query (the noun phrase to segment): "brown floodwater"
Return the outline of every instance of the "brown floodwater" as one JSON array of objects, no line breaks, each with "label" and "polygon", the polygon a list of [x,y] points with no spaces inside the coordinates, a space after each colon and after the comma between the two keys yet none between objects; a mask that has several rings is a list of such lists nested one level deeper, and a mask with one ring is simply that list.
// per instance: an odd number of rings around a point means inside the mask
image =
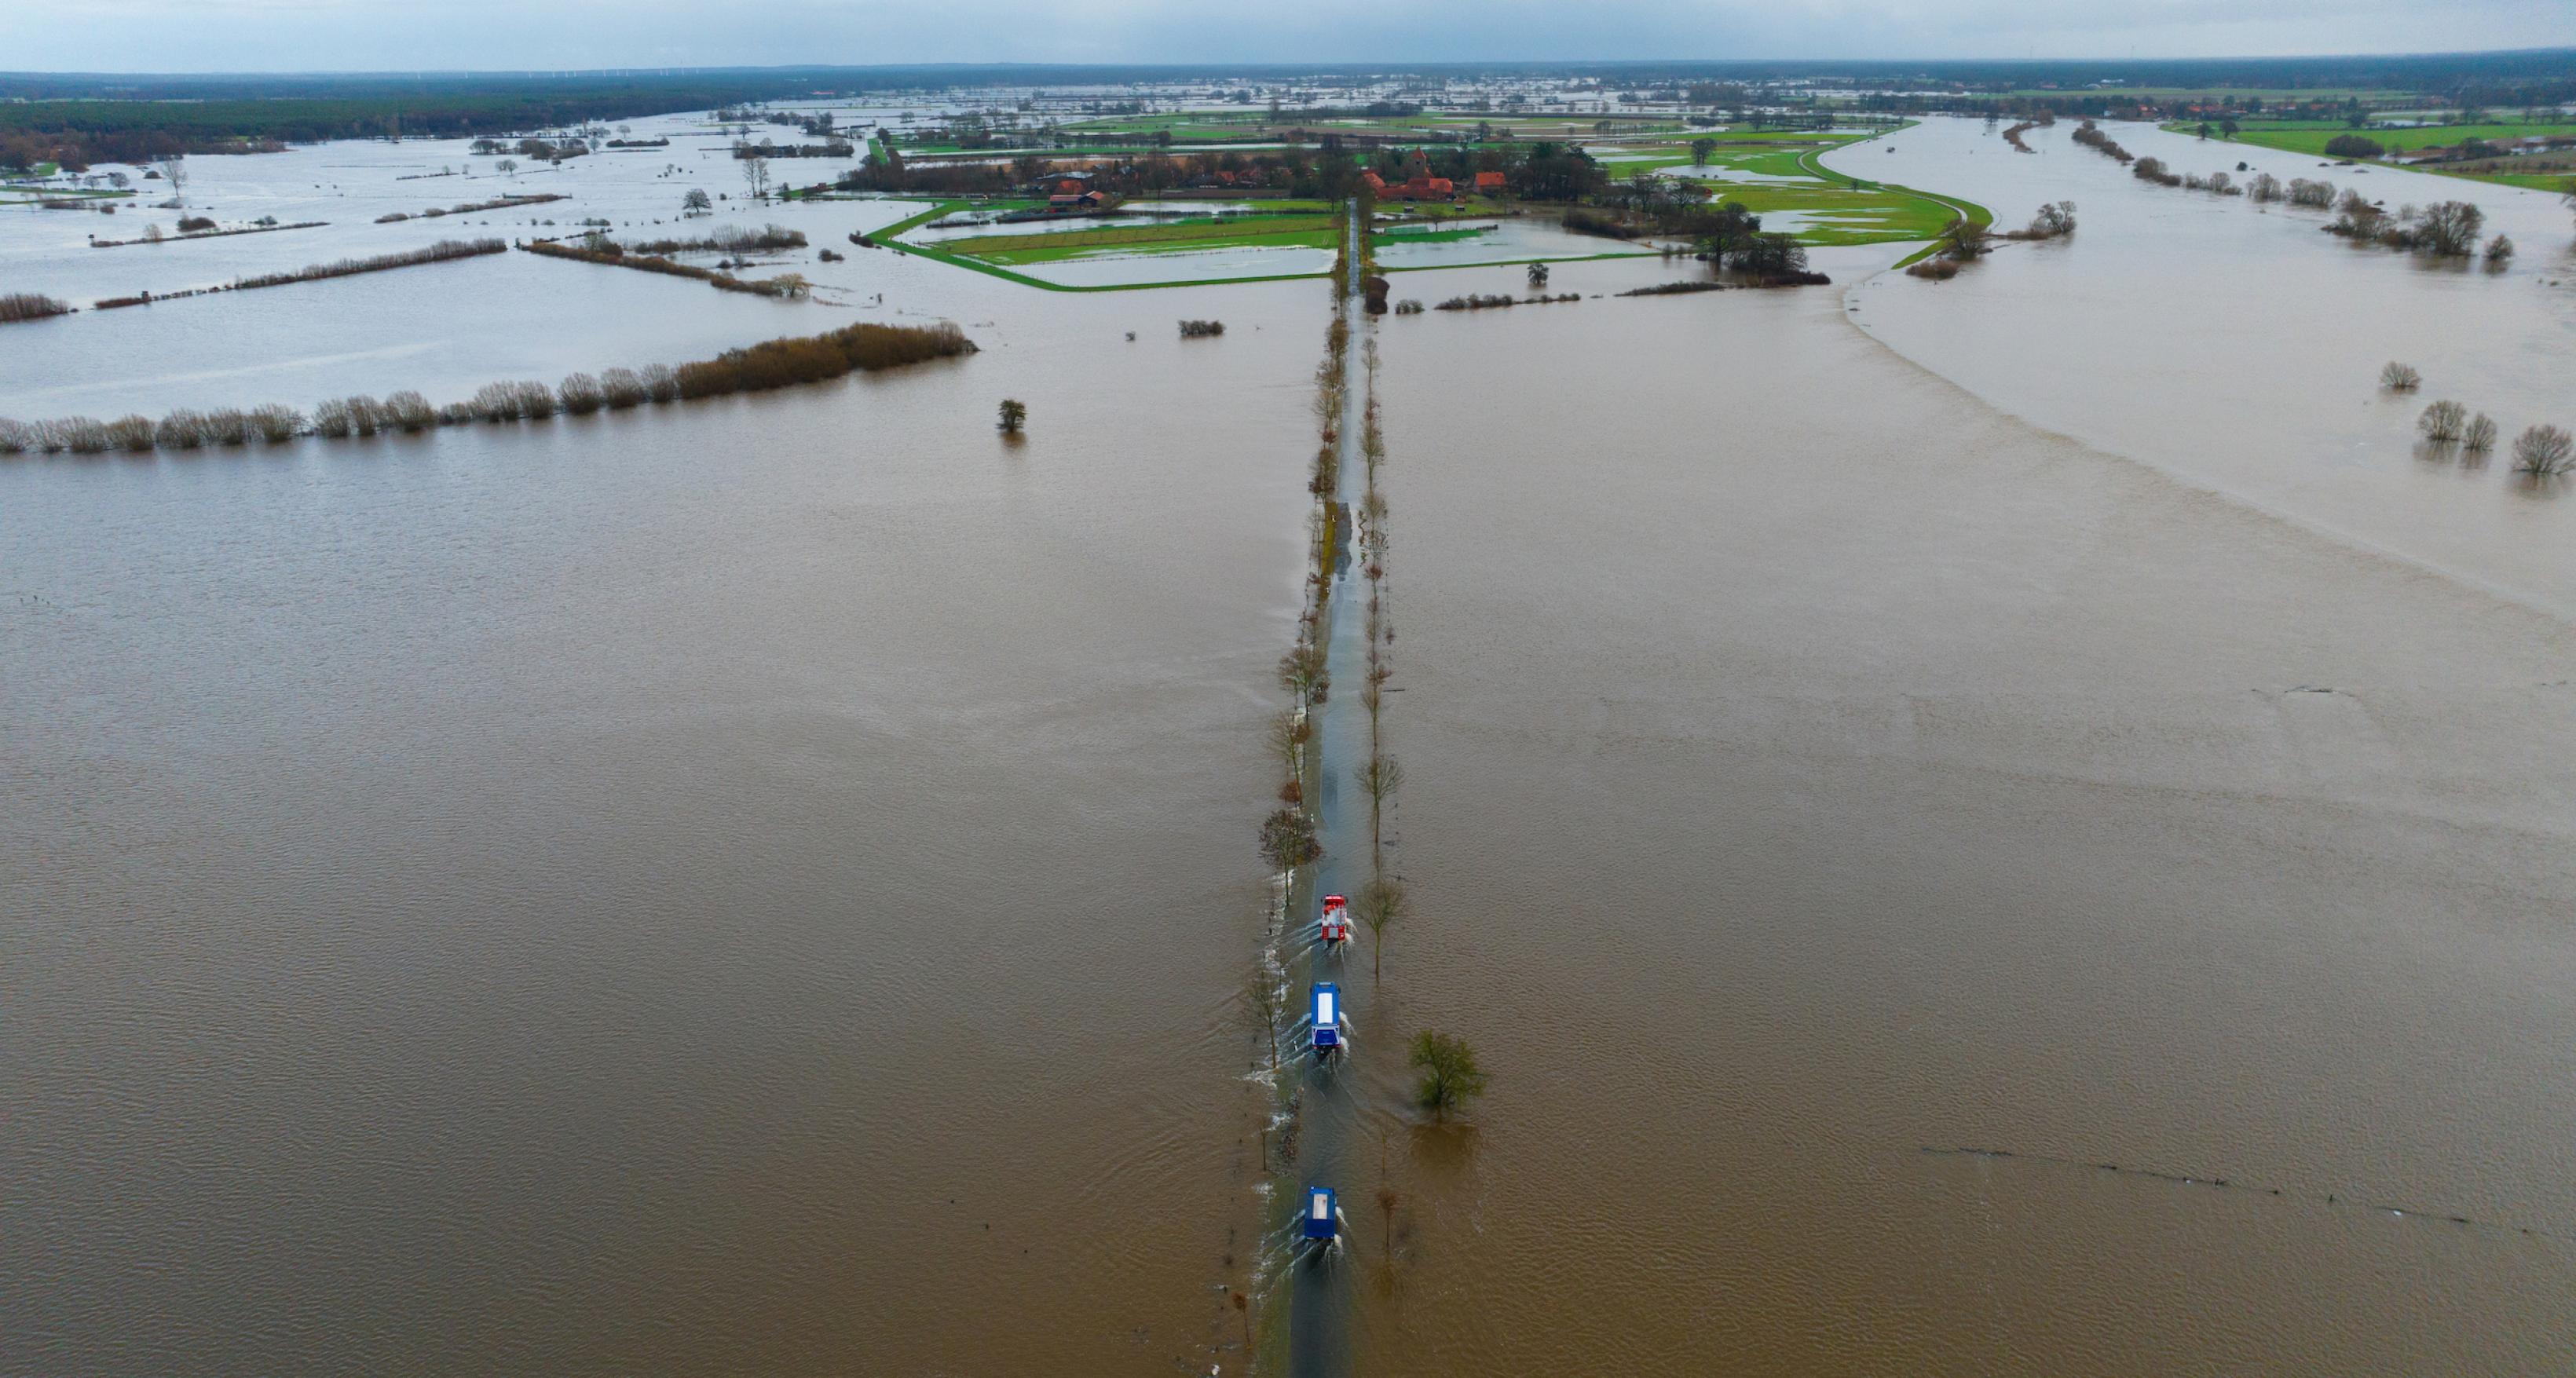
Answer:
[{"label": "brown floodwater", "polygon": [[[1043,294],[911,257],[820,265],[829,301],[739,304],[690,283],[508,257],[12,328],[0,415],[317,398],[668,359],[860,319],[959,319],[984,354],[805,390],[578,420],[196,458],[0,461],[0,1372],[1232,1372],[1263,1221],[1248,986],[1268,896],[1250,841],[1277,781],[1261,738],[1300,601],[1322,282],[1100,295]],[[1390,746],[1407,771],[1388,841],[1423,911],[1342,976],[1367,1038],[1336,1090],[1330,1157],[1349,1216],[1350,1367],[1364,1372],[2555,1372],[2576,1298],[2576,1000],[2576,643],[2568,497],[2409,448],[2412,411],[2367,387],[2385,356],[2518,429],[2569,358],[2559,261],[2534,233],[2501,279],[2436,275],[2244,207],[2147,189],[2059,140],[2017,163],[1976,127],[1931,124],[1854,170],[1980,198],[2010,221],[2063,194],[2085,208],[2076,243],[2008,253],[1944,286],[1869,277],[1885,250],[1828,256],[1836,290],[1653,298],[1388,319],[1379,325],[1392,523]],[[157,288],[308,255],[286,235],[102,252],[42,219],[0,259],[85,276],[158,261]],[[1462,1127],[1425,1128],[1403,1109],[1402,1042],[1424,1026],[1469,1036],[1496,1082]],[[563,214],[663,215],[674,179],[596,162]],[[2271,387],[2267,336],[2212,303],[2274,287],[2291,303]],[[1553,290],[1616,291],[1684,266],[1560,264]],[[1399,296],[1516,289],[1516,267],[1400,278]],[[822,245],[899,207],[779,207]],[[335,247],[432,233],[331,211]],[[205,179],[238,215],[270,167],[247,159]],[[1006,447],[989,422],[1002,396],[1029,402],[1032,436]],[[1222,340],[1176,341],[1174,317],[1224,318]],[[425,180],[350,199],[436,205]]]},{"label": "brown floodwater", "polygon": [[[1395,832],[1423,916],[1390,944],[1376,1023],[1464,1033],[1496,1079],[1466,1129],[1380,1114],[1400,1205],[1362,1297],[1370,1372],[2116,1373],[2556,1371],[2576,1292],[2576,1198],[2566,1126],[2575,1110],[2576,636],[2558,616],[2317,532],[2007,416],[1851,327],[1837,292],[1735,293],[1396,320],[1382,339],[1401,696],[1388,731],[1408,774]],[[1631,265],[1562,265],[1558,281],[1591,291],[1654,275]]]},{"label": "brown floodwater", "polygon": [[[1268,674],[1298,611],[1311,372],[1329,298],[1313,283],[1234,289],[1212,305],[1135,295],[1056,297],[975,330],[981,355],[779,394],[516,427],[195,457],[0,463],[0,1074],[0,1373],[1200,1372],[1238,1324],[1216,1287],[1249,1271],[1255,1227],[1243,990],[1265,891],[1250,841],[1270,788]],[[1021,288],[934,267],[969,322]],[[1028,440],[1005,446],[991,420],[1003,395],[1029,403]],[[1174,312],[1227,319],[1222,341],[1178,341]]]}]

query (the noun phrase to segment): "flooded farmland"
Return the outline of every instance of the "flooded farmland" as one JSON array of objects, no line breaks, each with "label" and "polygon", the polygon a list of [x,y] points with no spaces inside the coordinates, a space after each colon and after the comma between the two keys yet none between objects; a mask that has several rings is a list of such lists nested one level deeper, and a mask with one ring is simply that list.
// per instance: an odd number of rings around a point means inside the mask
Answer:
[{"label": "flooded farmland", "polygon": [[[513,255],[7,327],[0,415],[315,399],[682,358],[861,320],[959,322],[981,353],[797,390],[552,422],[222,454],[0,460],[0,884],[10,917],[0,981],[0,1372],[1241,1372],[1263,1161],[1246,1000],[1268,895],[1251,843],[1277,774],[1262,744],[1305,575],[1313,373],[1333,290],[1322,280],[1061,294],[845,242],[926,204],[818,200],[712,217],[804,229],[814,300],[765,302],[681,280]],[[1648,258],[1557,264],[1550,309],[1423,314],[1375,323],[1398,569],[1386,732],[1407,773],[1386,838],[1420,911],[1344,978],[1367,1035],[1340,1089],[1349,1368],[1369,1372],[2549,1372],[2576,1301],[2576,1080],[2576,716],[2569,496],[2413,449],[2413,413],[2435,395],[2537,422],[2575,358],[2564,216],[2473,189],[2526,248],[2506,274],[2442,274],[2317,233],[2314,214],[2153,188],[2045,130],[2024,157],[1969,122],[1934,121],[1827,161],[2022,215],[2073,198],[2084,227],[1932,285],[1881,272],[1902,246],[1819,252],[1834,288],[1616,299],[1700,269]],[[381,168],[345,219],[275,191],[363,156],[437,165],[453,151],[411,142],[206,161],[190,198],[333,229],[97,251],[79,237],[135,214],[10,213],[0,263],[58,296],[183,287],[456,233],[372,215],[466,199]],[[648,222],[729,167],[674,178],[600,153],[555,173],[577,192],[514,217]],[[1419,1027],[1470,1037],[1495,1085],[1462,1125],[1408,1111],[1403,1038]],[[1518,266],[1399,273],[1397,297],[1516,290]],[[2132,149],[2217,168],[2187,140],[2121,128]],[[2417,399],[2375,393],[2387,357],[2425,370]],[[1029,404],[1024,442],[994,434],[1001,397]],[[2228,148],[2286,178],[2315,160]]]}]

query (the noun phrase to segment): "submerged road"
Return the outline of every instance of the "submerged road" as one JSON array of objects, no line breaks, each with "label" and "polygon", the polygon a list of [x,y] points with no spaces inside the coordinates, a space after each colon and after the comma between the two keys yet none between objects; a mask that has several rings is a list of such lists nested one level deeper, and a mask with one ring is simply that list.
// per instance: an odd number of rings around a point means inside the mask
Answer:
[{"label": "submerged road", "polygon": [[[1376,1021],[1366,1003],[1352,1001],[1352,977],[1367,971],[1362,954],[1328,958],[1314,941],[1315,907],[1324,893],[1356,897],[1373,870],[1368,804],[1353,775],[1369,756],[1368,717],[1359,697],[1367,674],[1366,582],[1352,557],[1352,526],[1345,525],[1335,544],[1335,563],[1325,605],[1329,695],[1315,711],[1318,751],[1316,811],[1324,855],[1315,868],[1305,911],[1290,915],[1291,932],[1300,935],[1295,998],[1302,1014],[1315,981],[1339,982],[1349,1009],[1352,1045],[1330,1072],[1317,1069],[1308,1050],[1300,1060],[1303,1087],[1297,1175],[1302,1184],[1331,1187],[1341,1194],[1344,1216],[1365,1219],[1355,1196],[1352,1149],[1359,1117],[1357,1059],[1384,1057],[1393,1032]],[[1289,1369],[1298,1378],[1335,1378],[1349,1371],[1351,1250],[1347,1238],[1340,1252],[1302,1258],[1291,1271]],[[1342,355],[1344,410],[1336,438],[1338,473],[1335,501],[1355,513],[1367,488],[1361,437],[1367,385],[1360,335],[1374,327],[1359,302],[1364,274],[1359,206],[1353,200],[1346,211],[1346,273],[1335,285],[1341,296],[1336,308],[1352,335]],[[1368,936],[1356,932],[1352,948]]]}]

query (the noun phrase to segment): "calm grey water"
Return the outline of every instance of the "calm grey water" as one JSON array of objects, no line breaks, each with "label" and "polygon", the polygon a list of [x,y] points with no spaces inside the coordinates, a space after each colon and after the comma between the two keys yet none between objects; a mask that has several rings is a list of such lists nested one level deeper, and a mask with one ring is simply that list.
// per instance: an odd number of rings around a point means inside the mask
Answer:
[{"label": "calm grey water", "polygon": [[[1274,781],[1259,736],[1297,606],[1322,284],[1046,295],[919,260],[854,252],[823,301],[786,306],[525,255],[6,328],[0,415],[289,400],[668,360],[857,319],[958,319],[984,354],[786,394],[571,422],[187,459],[19,459],[0,469],[0,1372],[1229,1372],[1258,1211],[1244,1012],[1264,888],[1249,841]],[[1350,987],[1377,1046],[1429,1025],[1470,1036],[1497,1080],[1467,1129],[1426,1133],[1401,1112],[1397,1058],[1365,1073],[1347,1200],[1400,1189],[1392,1238],[1355,1210],[1356,1366],[1379,1372],[2552,1372],[2570,1310],[2571,768],[2566,500],[2410,451],[2412,412],[2367,387],[2392,354],[2509,426],[2546,409],[2531,359],[2566,361],[2545,238],[2503,280],[2437,278],[2244,206],[2148,189],[2061,142],[2019,162],[1975,128],[1930,125],[1863,170],[1984,200],[2008,220],[2063,194],[2085,207],[2076,243],[2007,254],[1946,286],[1864,277],[1890,253],[1830,255],[1836,291],[1714,294],[1388,320],[1382,338],[1399,676],[1385,721],[1408,776],[1392,839],[1423,912]],[[25,212],[0,226],[12,286],[82,295],[91,253]],[[828,243],[904,208],[846,203],[762,211]],[[1560,265],[1554,290],[1613,291],[1683,271],[1636,262]],[[1963,1145],[2230,1180],[2226,1190],[2043,1161],[1925,1155]],[[1513,289],[1518,268],[1400,277],[1399,296]],[[613,216],[677,193],[576,164]],[[308,261],[281,233],[164,251]],[[1030,403],[1032,437],[1005,448],[989,422],[1004,395]],[[1174,340],[1175,317],[1226,319],[1221,341]],[[2252,292],[2291,320],[2266,355]]]}]

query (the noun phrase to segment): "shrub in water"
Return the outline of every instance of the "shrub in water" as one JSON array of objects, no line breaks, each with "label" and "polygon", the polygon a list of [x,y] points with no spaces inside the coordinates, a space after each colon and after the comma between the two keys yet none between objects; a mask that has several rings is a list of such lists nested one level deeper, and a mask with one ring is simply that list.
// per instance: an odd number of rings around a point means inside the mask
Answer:
[{"label": "shrub in water", "polygon": [[104,452],[111,444],[107,427],[93,418],[85,417],[69,417],[50,423],[58,446],[80,454],[94,454]]},{"label": "shrub in water", "polygon": [[270,403],[255,407],[251,414],[252,421],[264,440],[272,444],[282,443],[294,438],[302,427],[303,419],[294,408],[281,404]]},{"label": "shrub in water", "polygon": [[652,402],[661,403],[677,400],[680,395],[675,369],[663,364],[652,364],[639,371]]},{"label": "shrub in water", "polygon": [[0,455],[20,455],[35,447],[34,427],[12,419],[0,418]]},{"label": "shrub in water", "polygon": [[556,411],[554,391],[542,383],[529,380],[515,384],[521,414],[525,419],[536,420],[550,418]]},{"label": "shrub in water", "polygon": [[237,409],[223,408],[209,412],[205,415],[202,431],[210,443],[232,446],[246,444],[250,435],[249,417]]},{"label": "shrub in water", "polygon": [[170,412],[156,425],[155,438],[159,447],[166,450],[192,450],[204,443],[203,416],[193,411],[182,409]]},{"label": "shrub in water", "polygon": [[633,370],[621,367],[605,370],[600,379],[604,404],[613,409],[631,408],[647,400],[650,395],[641,377]]},{"label": "shrub in water", "polygon": [[151,419],[138,415],[128,415],[106,424],[111,440],[117,447],[130,452],[141,452],[153,449],[155,444],[155,428]]},{"label": "shrub in water", "polygon": [[2566,431],[2553,425],[2534,425],[2518,436],[2514,448],[2517,472],[2542,477],[2562,475],[2576,467],[2576,440]]},{"label": "shrub in water", "polygon": [[557,393],[562,409],[569,414],[585,415],[599,410],[605,402],[604,390],[599,380],[590,374],[577,372],[567,376],[559,386]]},{"label": "shrub in water", "polygon": [[2385,365],[2380,376],[2380,383],[2383,388],[2394,391],[2412,391],[2420,385],[2421,375],[2415,368],[2392,361]]},{"label": "shrub in water", "polygon": [[2483,413],[2478,413],[2467,425],[2463,433],[2463,443],[2466,449],[2475,452],[2484,452],[2492,449],[2497,438],[2498,428],[2492,418]]},{"label": "shrub in water", "polygon": [[313,425],[315,434],[328,438],[345,438],[354,432],[354,422],[347,402],[342,399],[330,399],[319,404],[314,414]]},{"label": "shrub in water", "polygon": [[2466,408],[2455,401],[2439,400],[2429,405],[2419,416],[2419,430],[2427,439],[2441,443],[2456,441],[2461,437],[2466,423]]},{"label": "shrub in water", "polygon": [[418,432],[429,428],[437,423],[437,413],[422,394],[414,390],[405,390],[390,394],[384,401],[381,408],[385,425],[407,432]]},{"label": "shrub in water", "polygon": [[519,419],[519,393],[512,384],[495,382],[484,385],[475,393],[471,403],[475,414],[484,421],[495,423]]}]

